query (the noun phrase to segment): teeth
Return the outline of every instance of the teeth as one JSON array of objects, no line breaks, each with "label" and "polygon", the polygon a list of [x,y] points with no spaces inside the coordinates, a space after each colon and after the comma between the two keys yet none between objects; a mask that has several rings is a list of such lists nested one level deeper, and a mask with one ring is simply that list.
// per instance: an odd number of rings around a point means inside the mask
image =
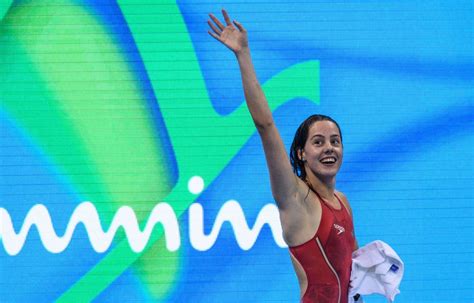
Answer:
[{"label": "teeth", "polygon": [[320,161],[323,163],[332,163],[336,162],[336,159],[332,157],[328,158],[325,158]]}]

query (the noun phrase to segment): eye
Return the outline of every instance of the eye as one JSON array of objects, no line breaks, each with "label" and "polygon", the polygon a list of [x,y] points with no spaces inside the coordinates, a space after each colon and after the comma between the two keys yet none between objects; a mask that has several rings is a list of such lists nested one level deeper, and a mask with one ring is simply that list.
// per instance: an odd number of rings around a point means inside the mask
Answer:
[{"label": "eye", "polygon": [[317,145],[321,145],[322,143],[322,141],[320,140],[315,140],[314,139],[313,144]]},{"label": "eye", "polygon": [[338,139],[333,139],[332,142],[333,145],[338,145],[336,146],[340,145],[340,140]]}]

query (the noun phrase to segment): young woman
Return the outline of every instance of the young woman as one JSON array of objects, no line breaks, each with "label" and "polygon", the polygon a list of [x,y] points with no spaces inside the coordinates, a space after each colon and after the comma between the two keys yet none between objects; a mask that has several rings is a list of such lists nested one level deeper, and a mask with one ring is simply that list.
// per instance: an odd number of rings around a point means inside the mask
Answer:
[{"label": "young woman", "polygon": [[321,115],[312,115],[303,122],[296,132],[292,145],[289,160],[265,96],[257,79],[251,58],[246,29],[238,22],[231,20],[227,13],[223,10],[225,25],[211,13],[208,22],[211,29],[208,33],[234,52],[238,61],[247,105],[262,141],[270,175],[272,192],[278,207],[285,240],[289,247],[291,257],[300,285],[302,302],[335,303],[344,303],[348,301],[348,292],[351,267],[351,256],[357,245],[354,237],[351,210],[347,200],[343,194],[335,189],[336,175],[342,163],[343,153],[342,136],[338,124],[329,117]]}]

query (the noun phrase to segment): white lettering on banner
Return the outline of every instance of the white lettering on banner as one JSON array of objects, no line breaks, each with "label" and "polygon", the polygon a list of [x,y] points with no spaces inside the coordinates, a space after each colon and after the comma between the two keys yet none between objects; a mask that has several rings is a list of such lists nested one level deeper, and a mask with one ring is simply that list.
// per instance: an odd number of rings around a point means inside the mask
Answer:
[{"label": "white lettering on banner", "polygon": [[76,207],[70,219],[65,232],[63,236],[58,236],[55,231],[48,209],[42,204],[37,204],[32,207],[28,213],[18,234],[15,233],[10,215],[4,208],[0,208],[0,233],[5,250],[10,255],[15,255],[20,252],[24,244],[29,231],[32,226],[36,225],[41,241],[46,249],[52,253],[60,253],[68,247],[75,229],[79,223],[83,223],[92,246],[96,252],[101,253],[107,250],[111,244],[118,228],[122,226],[124,230],[132,251],[136,252],[140,252],[145,248],[155,224],[159,222],[163,225],[166,241],[166,246],[169,251],[176,251],[180,246],[180,235],[178,223],[175,213],[170,205],[166,203],[159,203],[153,209],[150,215],[144,231],[140,231],[136,216],[132,208],[128,206],[123,206],[118,209],[107,232],[103,231],[98,213],[94,205],[90,202],[83,202]]},{"label": "white lettering on banner", "polygon": [[272,231],[273,237],[277,245],[281,247],[286,247],[282,234],[282,228],[279,219],[279,215],[277,207],[272,204],[267,204],[260,210],[255,223],[253,229],[249,229],[244,213],[239,203],[234,200],[228,200],[221,208],[217,216],[213,226],[211,232],[208,236],[204,235],[203,216],[203,208],[201,204],[197,203],[193,203],[189,209],[189,236],[191,244],[195,249],[202,251],[210,249],[214,244],[217,238],[223,223],[227,221],[231,224],[239,247],[244,250],[249,250],[254,244],[264,224],[267,223]]},{"label": "white lettering on banner", "polygon": [[[177,251],[181,244],[180,230],[176,214],[170,205],[163,202],[158,204],[153,208],[143,231],[140,230],[134,210],[128,206],[121,206],[116,213],[109,228],[105,233],[102,228],[101,221],[96,208],[91,202],[82,202],[76,207],[71,216],[63,236],[57,236],[48,210],[43,204],[36,204],[28,212],[19,233],[15,232],[10,215],[6,209],[0,207],[0,235],[5,251],[10,255],[17,255],[22,249],[32,225],[36,226],[42,243],[46,250],[52,253],[60,253],[68,247],[76,227],[81,222],[84,226],[92,247],[98,253],[105,252],[110,246],[119,227],[123,227],[126,236],[132,251],[139,253],[146,247],[154,227],[159,222],[163,227],[166,244],[166,248],[170,251]],[[243,211],[239,203],[234,200],[229,200],[220,208],[210,235],[204,235],[203,208],[200,203],[193,203],[189,209],[189,235],[191,245],[197,250],[202,251],[209,250],[215,243],[223,223],[227,221],[231,224],[239,247],[244,250],[248,250],[252,248],[264,224],[268,224],[272,232],[273,238],[279,247],[287,247],[283,239],[281,226],[277,207],[272,204],[267,204],[260,210],[253,228],[249,228]]]}]

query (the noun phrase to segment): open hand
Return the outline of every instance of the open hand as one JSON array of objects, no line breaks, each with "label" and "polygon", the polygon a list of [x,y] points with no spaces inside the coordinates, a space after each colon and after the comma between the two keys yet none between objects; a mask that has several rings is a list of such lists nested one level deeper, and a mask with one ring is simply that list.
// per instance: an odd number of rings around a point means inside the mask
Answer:
[{"label": "open hand", "polygon": [[213,14],[208,14],[212,20],[208,20],[208,23],[212,30],[213,31],[208,31],[209,34],[222,43],[230,49],[236,54],[240,52],[248,47],[247,32],[243,26],[239,22],[235,21],[231,22],[229,16],[225,10],[222,11],[226,25],[225,27]]}]

